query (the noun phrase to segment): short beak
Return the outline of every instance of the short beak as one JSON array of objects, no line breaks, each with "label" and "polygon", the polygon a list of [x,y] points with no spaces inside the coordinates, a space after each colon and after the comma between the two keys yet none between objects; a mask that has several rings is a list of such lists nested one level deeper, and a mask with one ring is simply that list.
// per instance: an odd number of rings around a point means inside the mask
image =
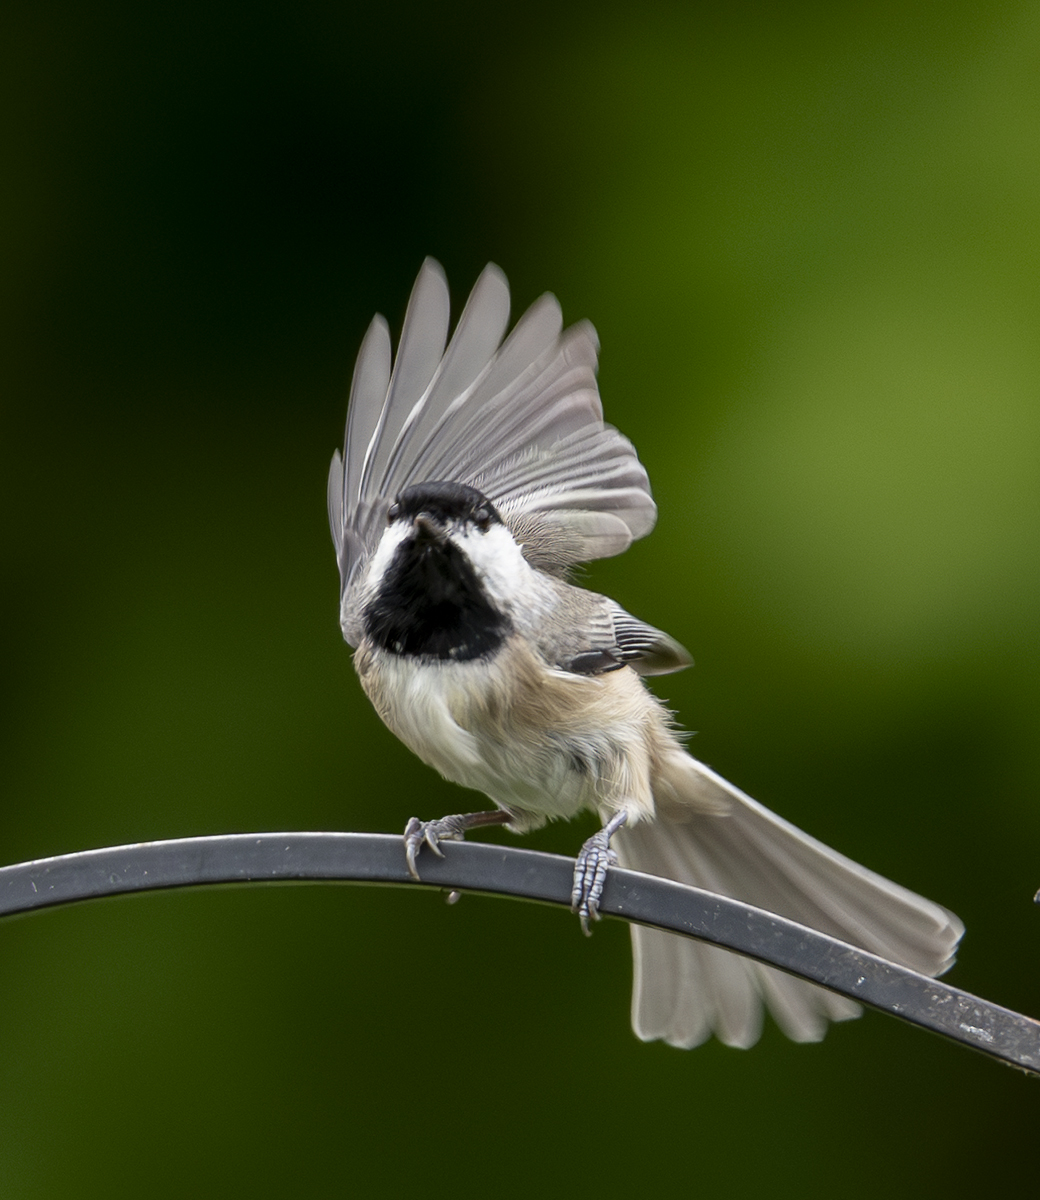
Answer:
[{"label": "short beak", "polygon": [[440,523],[428,513],[420,512],[414,519],[413,524],[419,539],[423,541],[444,541],[445,532]]}]

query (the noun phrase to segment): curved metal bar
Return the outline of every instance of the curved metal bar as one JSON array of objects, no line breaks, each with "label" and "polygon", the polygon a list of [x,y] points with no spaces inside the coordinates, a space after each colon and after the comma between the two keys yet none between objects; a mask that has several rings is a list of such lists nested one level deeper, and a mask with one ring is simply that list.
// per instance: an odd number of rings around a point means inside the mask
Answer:
[{"label": "curved metal bar", "polygon": [[[408,873],[400,835],[349,833],[267,833],[203,837],[134,844],[80,852],[0,868],[0,917],[88,899],[142,891],[216,884],[309,881],[328,881],[434,887],[517,897],[570,907],[573,859],[512,847],[472,843],[448,843],[443,860],[425,850],[419,862],[424,881],[418,885]],[[1013,1066],[1040,1075],[1040,1023],[763,910],[669,880],[615,867],[609,871],[601,902],[605,914],[704,940],[779,968],[980,1051]]]}]

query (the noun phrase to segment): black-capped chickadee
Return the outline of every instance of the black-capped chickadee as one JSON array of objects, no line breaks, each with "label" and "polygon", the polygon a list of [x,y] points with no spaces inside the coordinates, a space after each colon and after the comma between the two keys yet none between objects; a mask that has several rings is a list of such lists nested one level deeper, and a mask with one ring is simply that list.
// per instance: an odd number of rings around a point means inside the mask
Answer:
[{"label": "black-capped chickadee", "polygon": [[[343,455],[334,455],[328,485],[329,518],[341,576],[341,625],[364,689],[389,729],[447,779],[490,796],[495,810],[407,823],[404,851],[415,877],[419,852],[482,824],[505,824],[517,834],[591,808],[605,824],[579,855],[574,899],[585,929],[595,916],[605,873],[611,862],[692,884],[768,909],[931,976],[948,968],[964,927],[952,913],[847,859],[765,809],[688,754],[662,705],[640,677],[684,669],[692,660],[675,640],[603,597],[567,582],[574,565],[619,553],[651,530],[657,516],[645,471],[629,441],[604,422],[596,381],[598,339],[588,322],[563,330],[560,307],[551,294],[536,301],[503,342],[509,318],[509,290],[502,272],[490,264],[478,279],[450,341],[448,287],[439,264],[427,259],[413,289],[394,362],[386,322],[377,315],[366,334],[354,371]],[[721,948],[632,925],[635,970],[633,1025],[638,1036],[690,1048],[714,1033],[730,1046],[751,1046],[760,1034],[763,1002],[789,1037],[806,1042],[822,1038],[827,1022],[858,1015],[857,1004]]]}]

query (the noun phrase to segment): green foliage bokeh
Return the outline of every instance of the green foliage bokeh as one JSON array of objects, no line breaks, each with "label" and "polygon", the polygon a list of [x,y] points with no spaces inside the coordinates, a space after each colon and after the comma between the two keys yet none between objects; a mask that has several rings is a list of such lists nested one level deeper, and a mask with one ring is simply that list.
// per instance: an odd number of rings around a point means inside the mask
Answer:
[{"label": "green foliage bokeh", "polygon": [[[489,258],[510,276],[516,314],[546,288],[599,329],[606,413],[639,447],[662,511],[655,534],[587,579],[687,644],[698,667],[660,684],[706,762],[818,837],[958,911],[969,930],[951,982],[1021,1011],[1040,1012],[1040,737],[1040,6],[1035,3],[525,5],[137,4],[15,4],[0,36],[0,584],[3,588],[0,861],[168,836],[278,828],[394,830],[465,803],[385,732],[360,693],[336,625],[337,580],[325,520],[325,468],[341,431],[354,353],[374,310],[398,329],[410,283],[425,253],[445,264],[457,307]],[[448,909],[434,895],[348,888],[285,888],[134,897],[0,924],[0,1196],[239,1195],[569,1195],[971,1196],[1031,1186],[1038,1112],[1036,1082],[876,1014],[832,1030],[821,1046],[792,1046],[771,1026],[752,1052],[639,1045],[628,1030],[628,933],[607,921],[588,942],[565,914],[471,897]],[[572,853],[591,825],[544,830],[529,843]]]}]

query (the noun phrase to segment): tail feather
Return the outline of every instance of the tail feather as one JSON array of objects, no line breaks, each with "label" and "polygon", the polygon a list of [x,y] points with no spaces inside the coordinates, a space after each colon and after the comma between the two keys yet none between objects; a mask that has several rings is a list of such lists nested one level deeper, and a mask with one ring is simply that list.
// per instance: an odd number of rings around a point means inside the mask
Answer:
[{"label": "tail feather", "polygon": [[[615,843],[623,865],[746,901],[929,975],[939,975],[949,967],[964,927],[952,913],[850,860],[781,819],[686,754],[675,753],[663,767],[669,803],[659,806],[658,818],[620,831]],[[642,1040],[662,1039],[681,1048],[697,1045],[713,1032],[726,1044],[743,1047],[753,1045],[761,1031],[763,1003],[786,1034],[796,1041],[819,1041],[829,1020],[845,1020],[860,1014],[857,1004],[802,980],[715,947],[635,925],[632,930],[636,980],[633,1001],[633,1025]]]},{"label": "tail feather", "polygon": [[[693,1046],[706,1039],[713,1030],[726,1045],[751,1046],[760,1036],[762,1017],[756,989],[748,985],[749,961],[707,945],[633,926],[633,948],[636,964],[636,993],[640,993],[634,1001],[646,1020],[653,1010],[652,1026],[667,1028],[674,1022],[683,1027],[682,1046]],[[681,852],[686,848],[670,838],[658,837],[646,849],[638,869],[670,878],[682,879],[691,872]],[[715,891],[721,885],[704,860],[697,863],[696,875],[706,881],[698,885]],[[631,830],[636,839],[650,827],[643,824]],[[619,854],[624,862],[628,856],[619,844]],[[644,1041],[665,1035],[655,1032]],[[697,997],[697,1004],[689,1004],[688,997]],[[648,969],[640,971],[642,961]]]}]

